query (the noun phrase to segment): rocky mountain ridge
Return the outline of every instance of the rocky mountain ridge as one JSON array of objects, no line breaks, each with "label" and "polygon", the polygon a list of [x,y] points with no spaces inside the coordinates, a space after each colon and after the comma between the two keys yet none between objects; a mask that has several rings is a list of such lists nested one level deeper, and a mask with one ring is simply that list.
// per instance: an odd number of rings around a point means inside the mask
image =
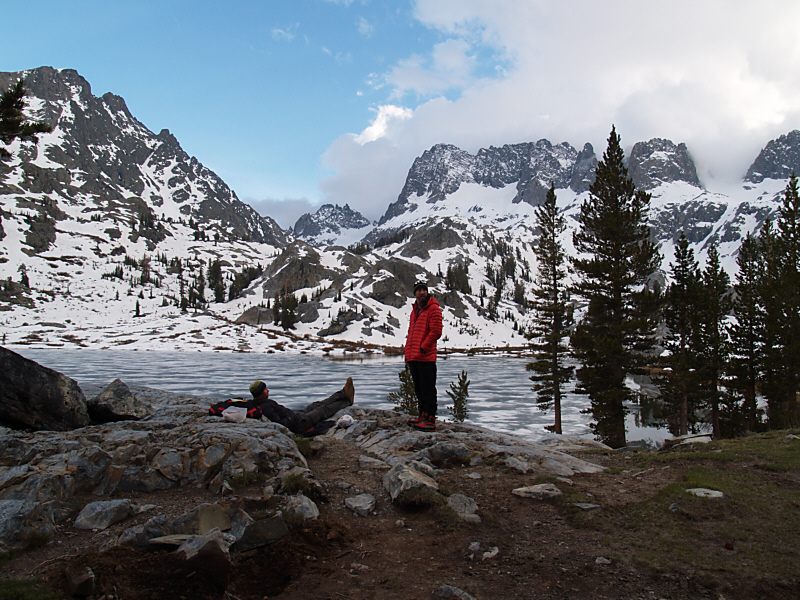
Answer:
[{"label": "rocky mountain ridge", "polygon": [[[481,149],[474,155],[448,144],[437,144],[414,160],[402,191],[375,226],[348,206],[323,205],[314,215],[304,215],[289,233],[243,204],[219,178],[185,153],[167,129],[155,135],[130,115],[122,99],[109,93],[96,99],[78,73],[44,68],[28,72],[31,117],[55,124],[54,133],[41,136],[39,144],[14,143],[12,162],[0,163],[0,322],[13,344],[185,349],[190,348],[247,351],[337,352],[351,344],[397,347],[403,344],[405,315],[413,280],[423,276],[444,305],[446,334],[442,344],[451,348],[526,347],[525,332],[531,316],[527,306],[536,266],[534,211],[552,180],[569,227],[562,240],[569,253],[580,204],[586,199],[598,159],[589,143],[580,152],[566,142],[555,145],[546,140]],[[800,169],[800,132],[795,131],[769,143],[750,169],[749,180],[722,193],[703,189],[687,146],[659,138],[634,144],[626,164],[635,183],[653,194],[649,221],[663,256],[662,279],[667,277],[675,239],[684,231],[702,263],[709,243],[718,244],[724,265],[732,274],[740,240],[776,211],[785,183],[785,173]],[[202,306],[189,314],[178,306],[190,287],[197,290],[215,260],[222,266],[222,298],[205,287]],[[288,292],[298,300],[293,328],[283,331],[273,302]],[[447,283],[450,268],[465,269],[466,279],[457,287]],[[1,74],[0,84],[7,85],[19,74]]]},{"label": "rocky mountain ridge", "polygon": [[351,232],[347,239],[357,238],[371,227],[372,223],[359,212],[351,209],[347,203],[343,206],[328,204],[324,204],[313,214],[307,213],[298,218],[292,230],[294,236],[317,246],[324,245],[349,245],[342,240],[343,230]]},{"label": "rocky mountain ridge", "polygon": [[[133,117],[121,97],[108,93],[99,98],[92,95],[90,84],[74,70],[43,67],[18,73],[0,73],[0,89],[5,89],[22,77],[31,96],[30,107],[36,119],[54,126],[54,132],[40,136],[40,144],[16,143],[15,160],[0,165],[0,195],[27,194],[41,202],[29,202],[26,209],[39,211],[37,218],[59,222],[62,212],[37,208],[61,200],[70,204],[82,204],[82,214],[100,221],[142,221],[148,229],[160,229],[149,233],[149,237],[162,238],[173,234],[168,227],[148,227],[156,220],[184,220],[204,223],[210,235],[281,245],[286,243],[286,235],[272,219],[260,217],[250,206],[239,201],[234,192],[215,174],[183,151],[175,137],[166,128],[156,135]],[[46,239],[32,248],[34,252],[46,249],[52,242]]]}]

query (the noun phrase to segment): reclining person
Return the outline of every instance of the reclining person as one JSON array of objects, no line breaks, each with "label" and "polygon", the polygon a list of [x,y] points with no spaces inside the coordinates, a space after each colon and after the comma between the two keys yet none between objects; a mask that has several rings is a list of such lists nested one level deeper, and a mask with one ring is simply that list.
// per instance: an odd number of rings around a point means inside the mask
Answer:
[{"label": "reclining person", "polygon": [[324,400],[313,403],[301,410],[295,411],[269,399],[269,391],[263,381],[256,381],[251,384],[249,389],[254,398],[251,402],[259,406],[263,415],[273,422],[282,424],[295,434],[304,435],[316,435],[330,428],[320,424],[342,409],[352,405],[354,401],[354,387],[352,378],[348,378],[343,389],[337,391]]}]

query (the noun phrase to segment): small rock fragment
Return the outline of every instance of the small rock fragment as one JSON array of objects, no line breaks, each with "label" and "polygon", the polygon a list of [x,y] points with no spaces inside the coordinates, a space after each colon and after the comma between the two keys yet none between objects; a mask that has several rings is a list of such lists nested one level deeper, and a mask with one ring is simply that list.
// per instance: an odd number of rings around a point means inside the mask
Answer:
[{"label": "small rock fragment", "polygon": [[499,547],[492,547],[489,551],[485,552],[482,556],[482,560],[485,560],[493,558],[498,555],[499,551]]},{"label": "small rock fragment", "polygon": [[562,493],[556,485],[549,483],[545,483],[532,486],[525,487],[512,490],[512,494],[516,495],[520,497],[539,499],[543,500],[552,498],[561,495]]},{"label": "small rock fragment", "polygon": [[715,499],[724,499],[725,497],[724,493],[719,491],[702,488],[693,488],[685,490],[685,491],[698,497],[710,498]]},{"label": "small rock fragment", "polygon": [[434,595],[443,598],[454,598],[458,600],[475,600],[475,597],[454,586],[443,584],[434,591]]},{"label": "small rock fragment", "polygon": [[366,493],[354,497],[345,499],[345,503],[346,507],[361,516],[367,516],[374,510],[376,503],[375,497],[370,494]]}]

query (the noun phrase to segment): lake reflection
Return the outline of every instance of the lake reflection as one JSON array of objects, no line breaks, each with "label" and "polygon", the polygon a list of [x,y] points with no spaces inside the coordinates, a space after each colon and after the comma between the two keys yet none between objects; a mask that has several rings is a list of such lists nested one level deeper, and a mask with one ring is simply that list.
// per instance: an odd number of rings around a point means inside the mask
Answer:
[{"label": "lake reflection", "polygon": [[[381,408],[392,408],[385,398],[400,385],[398,374],[404,367],[402,356],[370,356],[348,360],[335,360],[311,355],[198,352],[151,352],[116,350],[68,349],[13,349],[20,354],[67,375],[82,384],[107,384],[117,377],[129,385],[141,385],[170,391],[218,398],[249,397],[248,387],[253,380],[262,379],[267,383],[271,398],[293,408],[300,408],[341,388],[349,375],[354,379],[357,404]],[[469,422],[502,432],[533,439],[547,433],[544,428],[553,422],[552,412],[543,413],[538,409],[525,366],[529,359],[497,356],[443,357],[438,362],[438,388],[439,417],[449,418],[447,406],[452,404],[446,391],[464,369],[470,381]],[[562,403],[562,426],[564,434],[590,437],[589,416],[580,412],[589,406],[587,397],[568,392]],[[668,436],[666,431],[636,426],[634,416],[628,418],[628,440],[650,439],[661,440]]]}]

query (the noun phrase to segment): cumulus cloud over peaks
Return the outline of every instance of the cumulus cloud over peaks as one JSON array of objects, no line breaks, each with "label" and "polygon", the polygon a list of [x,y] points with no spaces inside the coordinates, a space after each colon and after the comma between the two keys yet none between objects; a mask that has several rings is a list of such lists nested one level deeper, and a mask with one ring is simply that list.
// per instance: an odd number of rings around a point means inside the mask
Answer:
[{"label": "cumulus cloud over peaks", "polygon": [[716,180],[738,180],[766,142],[800,126],[800,39],[793,25],[800,21],[800,3],[769,1],[675,0],[666,4],[619,0],[558,2],[547,0],[416,0],[413,15],[422,25],[439,31],[443,40],[402,60],[371,81],[384,84],[388,105],[413,105],[399,118],[379,107],[377,117],[361,134],[342,136],[327,149],[323,160],[338,173],[320,184],[328,202],[347,203],[374,219],[397,197],[412,159],[437,142],[452,143],[472,152],[481,147],[549,138],[554,144],[565,140],[579,148],[589,140],[601,154],[613,122],[626,148],[638,141],[661,137],[687,143],[705,183]]},{"label": "cumulus cloud over peaks", "polygon": [[374,141],[386,135],[390,122],[398,120],[403,120],[411,118],[413,114],[410,109],[393,105],[386,105],[378,107],[376,116],[371,125],[366,128],[361,134],[354,136],[354,140],[359,144],[363,144]]}]

